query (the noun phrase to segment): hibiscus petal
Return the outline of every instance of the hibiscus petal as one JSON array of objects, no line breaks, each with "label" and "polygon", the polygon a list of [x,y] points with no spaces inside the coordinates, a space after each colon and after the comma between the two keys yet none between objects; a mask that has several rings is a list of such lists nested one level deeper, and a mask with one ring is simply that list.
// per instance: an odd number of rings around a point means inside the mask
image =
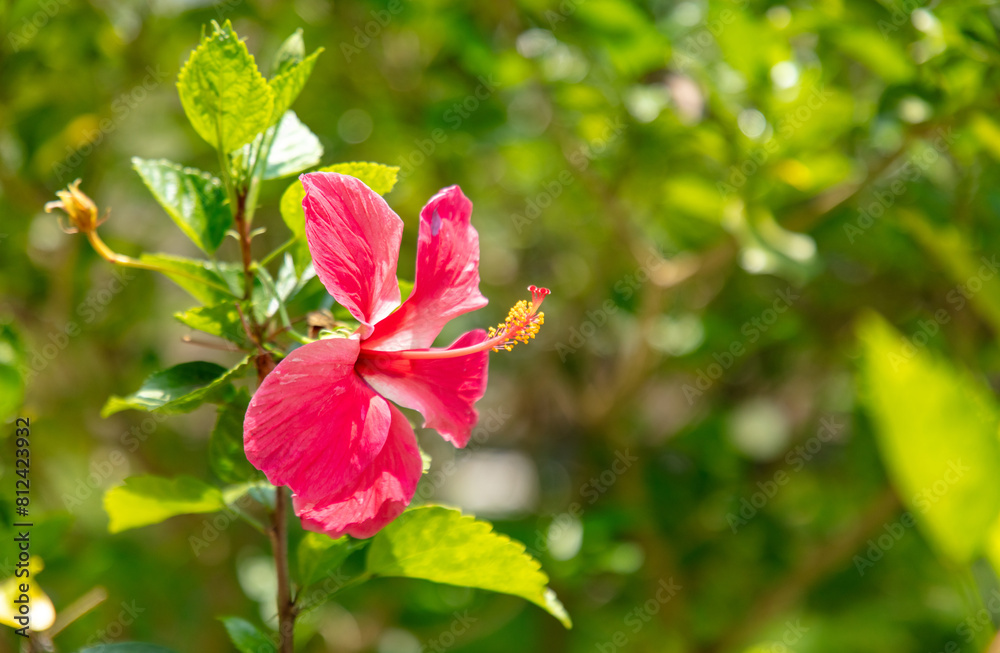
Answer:
[{"label": "hibiscus petal", "polygon": [[[368,357],[363,353],[356,367],[358,373],[380,394],[400,405],[419,411],[425,418],[424,426],[438,431],[440,435],[458,447],[465,447],[479,416],[473,404],[482,397],[486,390],[488,370],[488,350],[463,356],[432,359],[406,359],[386,354]],[[486,331],[476,330],[464,335],[446,349],[454,349],[479,344],[486,339]]]},{"label": "hibiscus petal", "polygon": [[308,344],[295,350],[282,360],[266,378],[251,400],[244,422],[244,441],[247,458],[257,468],[263,471],[271,483],[278,486],[286,485],[306,500],[315,500],[340,490],[367,469],[382,449],[390,427],[390,405],[353,372],[359,349],[358,341],[350,339],[327,339]]},{"label": "hibiscus petal", "polygon": [[365,339],[371,332],[373,325],[388,315],[399,305],[400,299],[396,270],[403,223],[378,194],[354,177],[328,172],[317,172],[300,176],[306,193],[303,203],[306,218],[305,230],[316,273],[330,294],[362,324],[360,336]]},{"label": "hibiscus petal", "polygon": [[401,514],[412,498],[422,472],[422,461],[413,430],[398,408],[391,406],[391,426],[385,444],[377,457],[365,471],[341,491],[316,502],[308,502],[299,496],[293,497],[295,510],[307,530],[326,533],[335,539],[346,533],[357,538],[369,538]]},{"label": "hibiscus petal", "polygon": [[470,224],[472,204],[457,185],[444,189],[434,196],[421,211],[419,228],[415,284],[411,295],[396,312],[377,324],[364,347],[382,350],[416,349],[430,347],[445,324],[453,318],[486,305],[488,300],[479,292],[479,246],[478,233]]}]

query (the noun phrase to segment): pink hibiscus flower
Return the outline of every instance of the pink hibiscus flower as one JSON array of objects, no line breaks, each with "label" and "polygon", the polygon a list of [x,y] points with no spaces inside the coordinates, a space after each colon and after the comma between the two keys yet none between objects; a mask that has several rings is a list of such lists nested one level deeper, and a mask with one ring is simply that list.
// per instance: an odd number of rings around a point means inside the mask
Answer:
[{"label": "pink hibiscus flower", "polygon": [[321,339],[294,350],[266,377],[250,403],[243,426],[246,457],[275,485],[288,485],[294,493],[294,507],[305,528],[338,537],[345,533],[361,538],[370,537],[399,515],[411,501],[422,471],[422,462],[412,427],[394,403],[421,412],[427,426],[458,447],[465,447],[478,416],[473,404],[485,394],[489,350],[507,349],[534,336],[544,319],[538,309],[549,290],[531,287],[533,302],[518,302],[504,324],[487,332],[481,329],[466,333],[447,348],[430,348],[446,322],[487,304],[479,289],[479,236],[470,223],[472,204],[456,185],[438,192],[421,211],[415,281],[412,293],[401,306],[396,270],[403,223],[382,198],[358,179],[334,173],[302,174],[307,238],[317,276],[337,302],[349,310],[361,325],[349,338]]}]

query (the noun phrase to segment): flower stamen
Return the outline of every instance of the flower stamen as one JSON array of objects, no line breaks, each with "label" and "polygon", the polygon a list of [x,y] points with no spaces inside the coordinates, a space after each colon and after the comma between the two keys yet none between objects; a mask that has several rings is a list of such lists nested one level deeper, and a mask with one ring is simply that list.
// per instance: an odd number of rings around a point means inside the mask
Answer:
[{"label": "flower stamen", "polygon": [[536,336],[544,322],[544,314],[537,311],[550,291],[545,288],[539,288],[533,285],[527,289],[532,293],[532,300],[530,306],[526,300],[518,301],[510,311],[504,323],[488,330],[488,342],[495,343],[491,347],[493,351],[505,350],[509,351],[518,343],[527,343]]},{"label": "flower stamen", "polygon": [[425,360],[434,359],[455,358],[489,350],[496,351],[510,351],[516,343],[526,343],[535,337],[544,322],[544,314],[537,310],[551,291],[545,288],[541,288],[531,285],[528,289],[532,294],[532,300],[530,304],[525,300],[518,301],[510,311],[504,323],[489,329],[487,339],[478,344],[455,349],[411,350],[392,351],[362,350],[360,358],[370,358]]}]

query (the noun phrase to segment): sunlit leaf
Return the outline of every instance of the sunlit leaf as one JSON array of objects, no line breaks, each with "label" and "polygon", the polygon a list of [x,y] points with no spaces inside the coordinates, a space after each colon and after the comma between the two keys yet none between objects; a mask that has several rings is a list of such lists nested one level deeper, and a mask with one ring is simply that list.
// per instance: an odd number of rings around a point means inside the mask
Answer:
[{"label": "sunlit leaf", "polygon": [[272,63],[272,75],[276,76],[282,74],[302,61],[305,57],[305,46],[303,36],[303,30],[300,28],[294,32],[280,45],[275,54]]},{"label": "sunlit leaf", "polygon": [[[221,26],[213,22],[213,29],[193,52],[180,72],[177,84],[182,105],[192,125],[198,134],[215,148],[225,153],[231,152],[250,141],[271,124],[270,120],[275,104],[275,96],[269,84],[260,73],[252,56],[233,30],[228,20]],[[284,111],[283,107],[277,116],[281,116]]]},{"label": "sunlit leaf", "polygon": [[[293,251],[297,271],[301,272],[311,259],[305,240],[305,216],[302,204],[305,197],[305,191],[301,181],[297,180],[286,189],[280,201],[280,210],[283,220],[295,237],[301,241]],[[362,181],[378,194],[384,195],[390,192],[396,183],[399,167],[368,162],[348,162],[320,168],[317,172],[334,172],[354,176]]]},{"label": "sunlit leaf", "polygon": [[552,591],[547,588],[548,578],[536,560],[528,554],[522,544],[494,531],[490,523],[462,515],[460,511],[439,506],[421,506],[407,511],[375,536],[368,551],[367,570],[374,575],[419,578],[441,583],[489,590],[519,596],[540,606],[561,621],[567,628],[571,627],[570,618]]},{"label": "sunlit leaf", "polygon": [[263,179],[274,179],[288,176],[318,165],[323,153],[323,148],[319,140],[298,118],[294,112],[288,111],[284,115],[278,125],[276,134],[264,167]]},{"label": "sunlit leaf", "polygon": [[115,533],[134,528],[159,523],[176,515],[213,512],[224,509],[226,505],[220,490],[194,478],[183,476],[172,479],[155,476],[134,476],[126,479],[124,484],[110,489],[104,495],[104,507],[110,518],[109,531]]},{"label": "sunlit leaf", "polygon": [[285,59],[281,71],[268,81],[274,100],[270,123],[272,124],[282,117],[291,106],[304,87],[315,65],[317,58],[324,48],[319,48],[307,57],[295,63],[290,63],[290,59]]},{"label": "sunlit leaf", "polygon": [[906,340],[880,317],[869,315],[858,328],[864,351],[863,373],[865,401],[874,421],[879,444],[891,476],[903,500],[933,544],[942,552],[957,562],[967,562],[981,552],[990,529],[1000,512],[1000,442],[996,436],[1000,415],[993,397],[985,386]]}]

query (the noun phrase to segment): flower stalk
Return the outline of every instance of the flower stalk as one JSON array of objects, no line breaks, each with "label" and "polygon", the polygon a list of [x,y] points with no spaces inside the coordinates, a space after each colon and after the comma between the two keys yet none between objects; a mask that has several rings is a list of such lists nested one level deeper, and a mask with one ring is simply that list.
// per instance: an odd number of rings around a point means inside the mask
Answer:
[{"label": "flower stalk", "polygon": [[92,247],[102,258],[115,265],[158,272],[170,276],[178,276],[190,279],[231,296],[233,292],[228,288],[204,278],[193,275],[181,269],[173,269],[117,253],[110,248],[97,233],[97,228],[108,219],[110,209],[103,218],[98,219],[98,210],[93,200],[79,189],[80,179],[77,179],[64,190],[57,191],[58,201],[48,202],[45,206],[46,212],[52,212],[57,209],[64,210],[69,220],[69,227],[60,222],[63,231],[70,234],[84,233]]}]

